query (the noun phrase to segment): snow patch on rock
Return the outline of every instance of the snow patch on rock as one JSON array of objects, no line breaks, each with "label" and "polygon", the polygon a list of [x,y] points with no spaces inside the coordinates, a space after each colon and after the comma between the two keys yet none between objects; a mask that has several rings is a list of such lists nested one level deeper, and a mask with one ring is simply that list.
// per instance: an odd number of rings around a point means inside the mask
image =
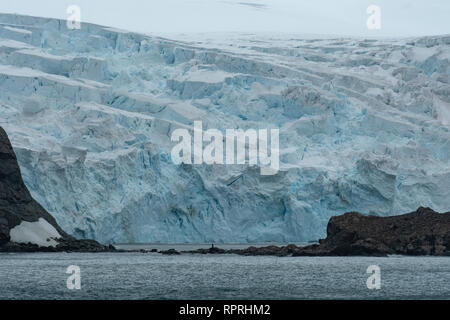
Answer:
[{"label": "snow patch on rock", "polygon": [[61,238],[61,236],[57,230],[43,218],[41,218],[35,222],[30,222],[22,221],[20,225],[17,226],[10,230],[10,234],[11,242],[29,244],[27,243],[35,244],[42,247],[56,247],[58,243],[55,239]]}]

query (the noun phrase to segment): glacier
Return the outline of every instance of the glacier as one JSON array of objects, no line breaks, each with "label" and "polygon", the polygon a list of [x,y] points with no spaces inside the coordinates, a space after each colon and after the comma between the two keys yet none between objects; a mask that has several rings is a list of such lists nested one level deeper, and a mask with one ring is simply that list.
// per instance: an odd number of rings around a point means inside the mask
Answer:
[{"label": "glacier", "polygon": [[[174,35],[169,38],[83,23],[80,30],[69,30],[63,20],[0,13],[0,124],[8,133],[18,158],[24,180],[33,197],[51,213],[63,229],[79,238],[92,238],[105,243],[258,242],[302,242],[324,238],[329,217],[351,211],[383,216],[412,211],[423,205],[441,212],[450,211],[450,36],[391,39],[289,35],[283,34],[220,34]],[[245,165],[175,165],[171,159],[171,133],[178,128],[191,128],[195,120],[201,120],[205,128],[280,129],[280,171],[274,176],[262,176],[258,167]]]}]

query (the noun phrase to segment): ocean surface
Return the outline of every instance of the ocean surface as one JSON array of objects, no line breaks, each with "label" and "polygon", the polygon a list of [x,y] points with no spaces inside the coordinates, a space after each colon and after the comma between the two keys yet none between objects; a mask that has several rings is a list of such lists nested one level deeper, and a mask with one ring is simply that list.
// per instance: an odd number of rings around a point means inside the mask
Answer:
[{"label": "ocean surface", "polygon": [[[232,255],[200,255],[184,254],[177,256],[167,256],[155,253],[11,253],[0,255],[0,299],[450,299],[450,257],[415,257],[393,256],[384,258],[364,257],[250,257]],[[67,288],[67,268],[72,265],[80,267],[81,290],[71,290]],[[381,286],[380,290],[368,289],[366,283],[369,276],[366,269],[373,264],[380,267]],[[148,248],[186,250],[209,246],[207,245],[128,245],[121,248]],[[223,248],[247,247],[249,245],[219,245]]]}]

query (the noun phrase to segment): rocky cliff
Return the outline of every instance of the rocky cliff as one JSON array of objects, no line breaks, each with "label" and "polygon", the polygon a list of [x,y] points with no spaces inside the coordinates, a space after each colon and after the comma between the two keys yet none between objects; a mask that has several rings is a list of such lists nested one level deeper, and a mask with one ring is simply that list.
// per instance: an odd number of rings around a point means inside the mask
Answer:
[{"label": "rocky cliff", "polygon": [[391,254],[412,255],[450,255],[450,212],[444,213],[438,213],[429,208],[420,207],[417,211],[406,214],[388,217],[366,216],[356,212],[352,212],[331,218],[327,227],[327,238],[320,241],[319,245],[310,246],[297,251],[294,255],[383,255]]},{"label": "rocky cliff", "polygon": [[106,247],[101,245],[95,241],[89,240],[78,240],[71,236],[61,229],[54,218],[37,202],[33,199],[23,181],[16,157],[8,137],[4,129],[0,127],[0,251],[96,251],[113,250],[113,247]]}]

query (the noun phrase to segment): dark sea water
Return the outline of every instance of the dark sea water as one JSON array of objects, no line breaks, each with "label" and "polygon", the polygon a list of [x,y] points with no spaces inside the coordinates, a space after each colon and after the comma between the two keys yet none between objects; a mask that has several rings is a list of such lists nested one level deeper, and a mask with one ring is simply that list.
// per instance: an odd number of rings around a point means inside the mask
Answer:
[{"label": "dark sea water", "polygon": [[[395,256],[384,258],[358,257],[248,257],[233,255],[197,255],[185,254],[178,256],[166,256],[155,253],[150,254],[138,253],[98,253],[94,254],[62,253],[43,253],[17,254],[0,254],[0,299],[450,299],[450,257],[411,257]],[[369,276],[366,272],[369,265],[379,265],[381,272],[381,290],[369,290],[366,285],[366,281]],[[79,266],[81,271],[81,290],[68,290],[66,283],[69,274],[65,272],[70,265]]]}]

